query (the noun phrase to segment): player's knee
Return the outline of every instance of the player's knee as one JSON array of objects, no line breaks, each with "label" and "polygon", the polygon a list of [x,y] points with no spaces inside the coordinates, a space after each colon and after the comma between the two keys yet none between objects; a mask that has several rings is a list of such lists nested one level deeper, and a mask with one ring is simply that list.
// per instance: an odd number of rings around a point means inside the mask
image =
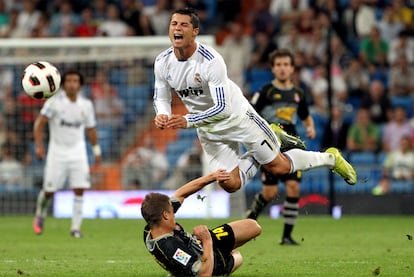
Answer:
[{"label": "player's knee", "polygon": [[258,236],[262,233],[262,228],[258,223],[256,220],[252,219],[245,219],[249,221],[249,228],[248,228],[252,233],[252,239]]},{"label": "player's knee", "polygon": [[219,184],[226,192],[231,193],[235,192],[239,190],[241,186],[240,182],[219,182]]}]

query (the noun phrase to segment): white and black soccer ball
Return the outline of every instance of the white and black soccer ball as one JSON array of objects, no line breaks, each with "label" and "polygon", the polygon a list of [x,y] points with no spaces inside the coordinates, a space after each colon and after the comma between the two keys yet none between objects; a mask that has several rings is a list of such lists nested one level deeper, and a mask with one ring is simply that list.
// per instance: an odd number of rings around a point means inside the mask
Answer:
[{"label": "white and black soccer ball", "polygon": [[46,99],[51,97],[59,90],[61,81],[61,76],[59,70],[55,66],[48,62],[42,61],[38,61],[40,62],[35,62],[27,66],[24,71],[22,77],[22,86],[25,92],[31,97],[35,99]]}]

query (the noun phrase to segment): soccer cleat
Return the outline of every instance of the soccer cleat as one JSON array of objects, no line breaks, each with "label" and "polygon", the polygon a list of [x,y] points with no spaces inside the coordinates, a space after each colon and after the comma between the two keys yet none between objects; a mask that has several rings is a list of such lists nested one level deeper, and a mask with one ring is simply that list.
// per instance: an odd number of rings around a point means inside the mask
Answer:
[{"label": "soccer cleat", "polygon": [[250,209],[249,208],[246,212],[246,218],[257,220],[258,214],[254,212]]},{"label": "soccer cleat", "polygon": [[82,238],[83,236],[82,232],[81,232],[78,230],[72,230],[70,234],[72,237],[77,238]]},{"label": "soccer cleat", "polygon": [[354,169],[351,164],[348,163],[343,157],[338,149],[333,147],[329,147],[325,152],[333,155],[335,159],[335,163],[332,169],[331,170],[339,175],[350,185],[355,185],[357,181],[357,175]]},{"label": "soccer cleat", "polygon": [[39,216],[36,216],[34,219],[33,224],[33,228],[34,232],[38,235],[42,234],[43,230],[43,228],[44,218]]},{"label": "soccer cleat", "polygon": [[293,239],[290,237],[286,237],[282,238],[282,239],[280,243],[280,245],[286,245],[299,246],[299,243],[298,243]]},{"label": "soccer cleat", "polygon": [[291,135],[290,135],[279,126],[280,125],[274,124],[269,125],[278,138],[281,144],[281,151],[283,152],[291,149],[296,148],[304,150],[306,149],[306,143],[303,141],[298,137]]}]

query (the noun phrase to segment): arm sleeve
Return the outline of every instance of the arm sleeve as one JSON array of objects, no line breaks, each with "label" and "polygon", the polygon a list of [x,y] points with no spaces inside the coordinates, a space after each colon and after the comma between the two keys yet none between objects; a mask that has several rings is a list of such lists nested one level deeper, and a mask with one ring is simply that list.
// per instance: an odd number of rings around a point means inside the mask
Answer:
[{"label": "arm sleeve", "polygon": [[96,127],[97,123],[96,120],[94,107],[92,103],[92,101],[88,100],[88,113],[85,124],[86,128],[92,128]]},{"label": "arm sleeve", "polygon": [[167,82],[163,76],[160,61],[156,61],[154,65],[154,77],[155,75],[154,91],[153,102],[156,115],[163,114],[170,116],[172,112],[171,109],[171,104],[172,98],[171,93],[171,89]]},{"label": "arm sleeve", "polygon": [[303,91],[300,91],[300,101],[298,104],[298,109],[297,113],[300,119],[303,120],[304,120],[310,115],[308,106],[307,102],[306,97]]},{"label": "arm sleeve", "polygon": [[221,57],[215,57],[208,66],[207,72],[207,76],[209,89],[214,105],[206,110],[200,113],[194,114],[188,114],[185,116],[187,120],[187,128],[198,127],[206,125],[215,122],[220,121],[225,118],[229,117],[231,113],[231,97],[234,95],[231,95],[230,86],[228,82],[226,65]]}]

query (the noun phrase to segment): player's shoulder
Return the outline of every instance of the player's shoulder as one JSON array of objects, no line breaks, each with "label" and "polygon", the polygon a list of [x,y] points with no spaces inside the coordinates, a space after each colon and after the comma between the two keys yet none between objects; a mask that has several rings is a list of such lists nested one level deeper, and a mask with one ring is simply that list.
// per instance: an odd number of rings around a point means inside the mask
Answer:
[{"label": "player's shoulder", "polygon": [[157,55],[155,59],[155,63],[159,63],[166,62],[169,57],[173,54],[173,47],[169,47],[169,48],[163,51]]},{"label": "player's shoulder", "polygon": [[198,42],[197,41],[198,46],[197,47],[197,54],[201,56],[208,61],[211,61],[221,56],[214,48],[208,45]]}]

